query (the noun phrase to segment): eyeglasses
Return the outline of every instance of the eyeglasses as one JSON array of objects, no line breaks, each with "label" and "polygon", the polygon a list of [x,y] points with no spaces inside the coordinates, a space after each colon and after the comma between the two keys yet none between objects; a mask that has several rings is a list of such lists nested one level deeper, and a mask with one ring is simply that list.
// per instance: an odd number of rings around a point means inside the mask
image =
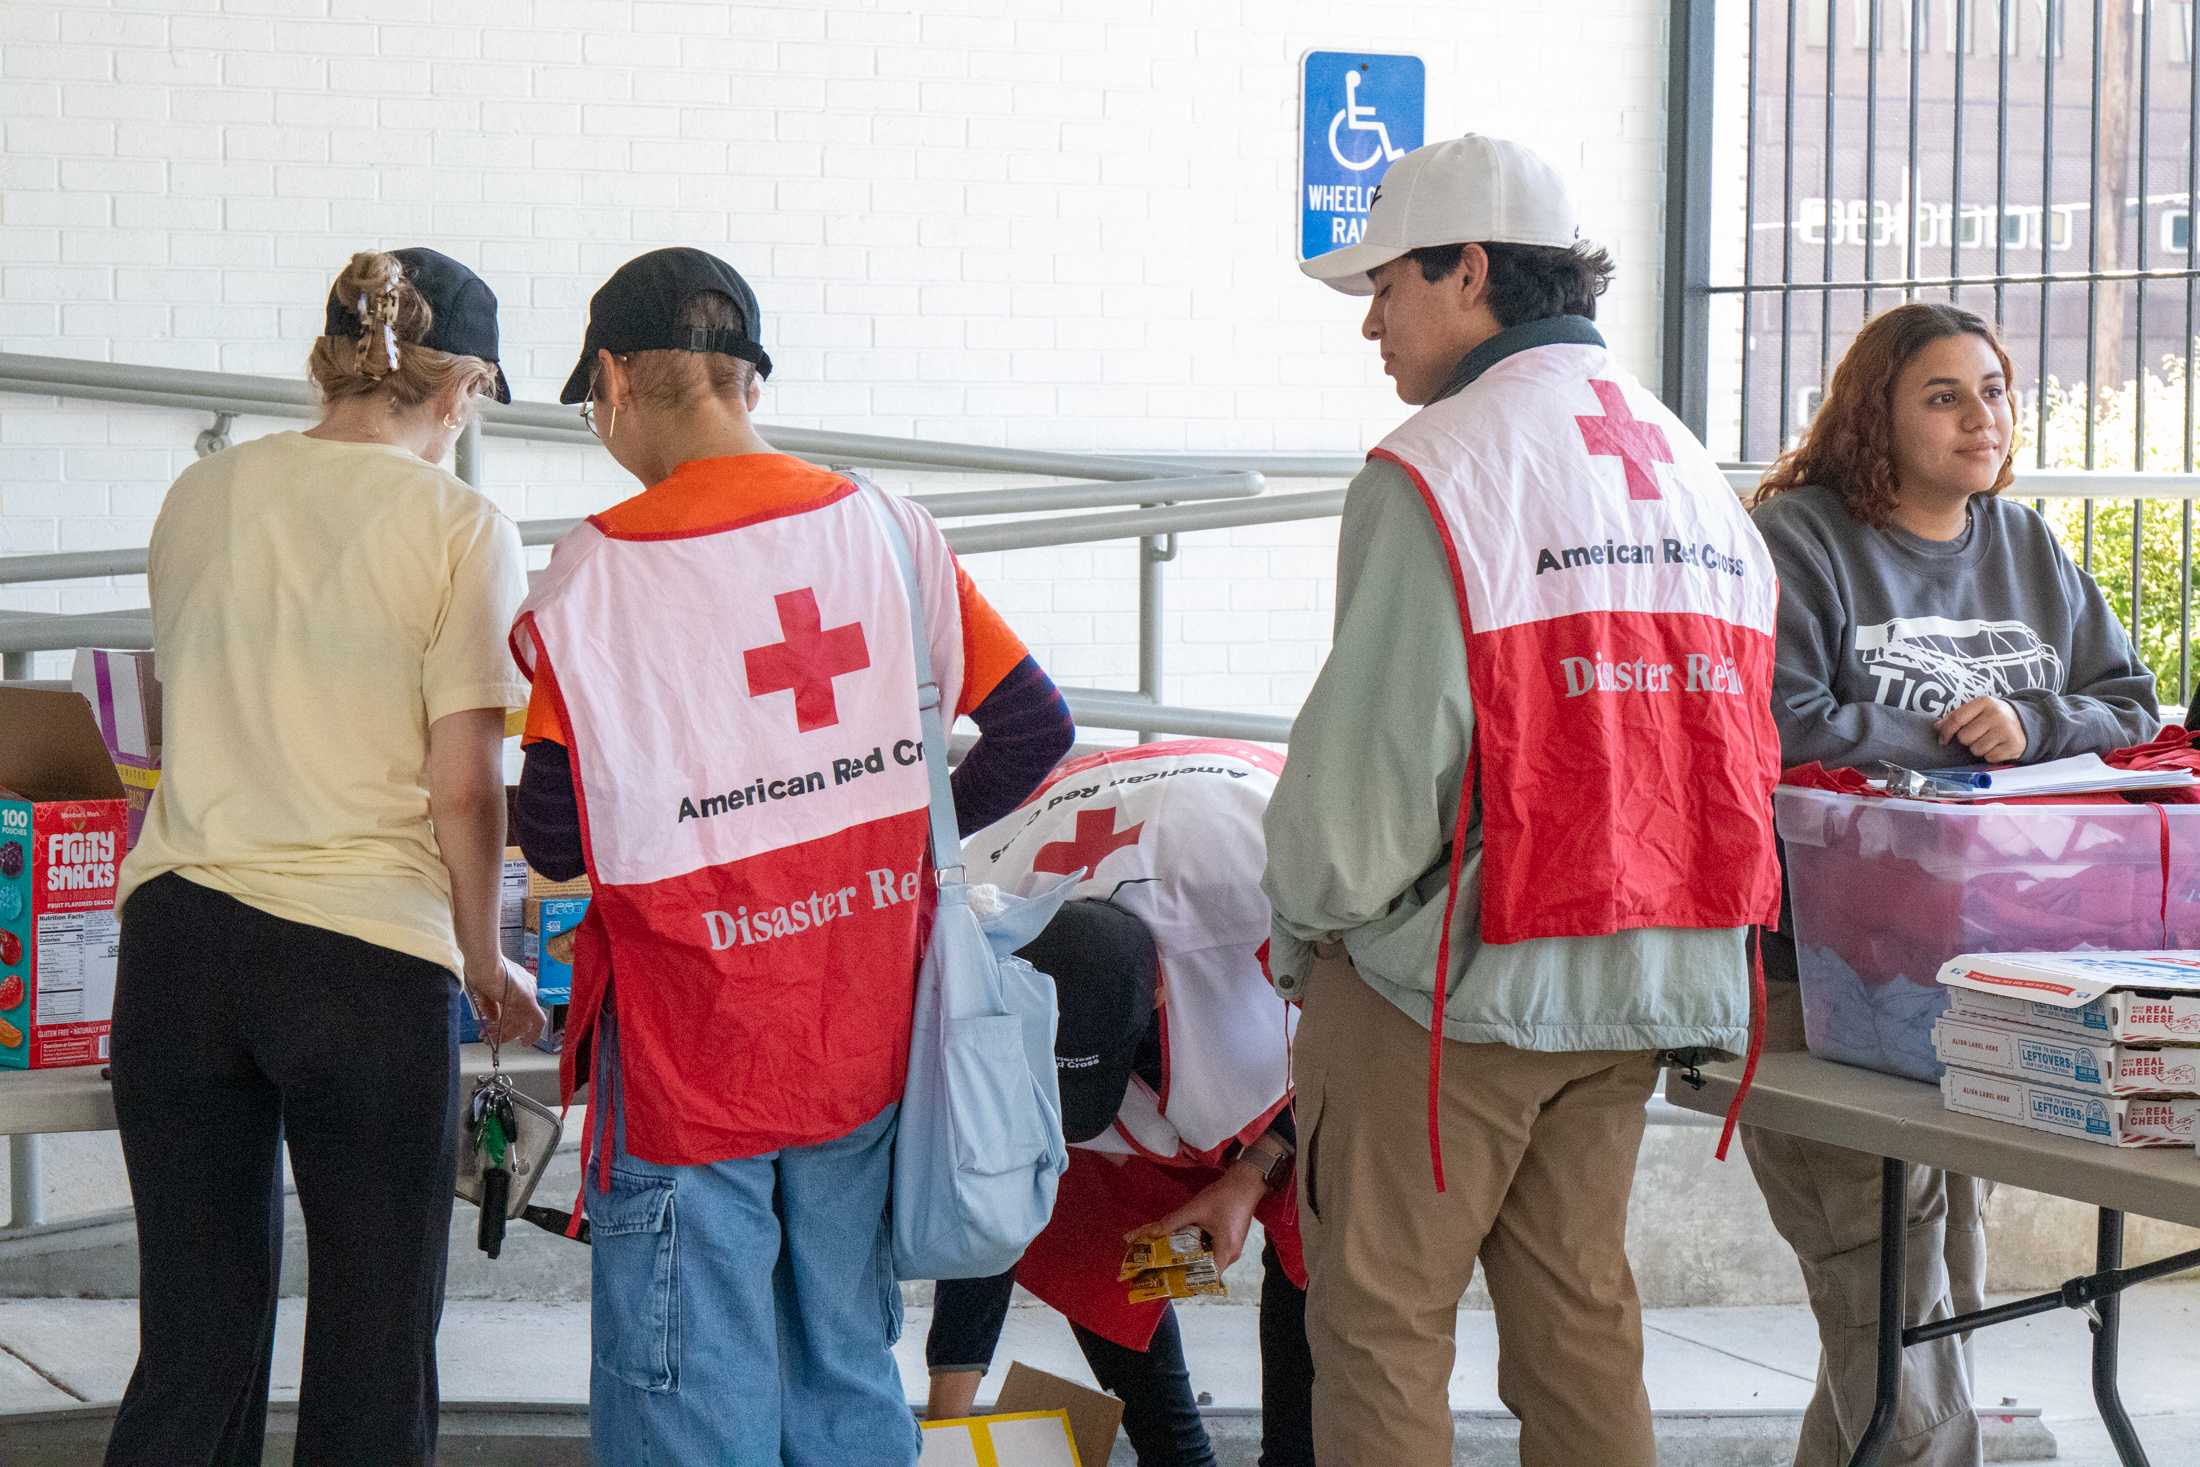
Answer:
[{"label": "eyeglasses", "polygon": [[[610,428],[600,428],[595,417],[596,405],[597,381],[592,374],[586,396],[579,408],[579,415],[592,434],[604,439],[609,431],[615,431],[616,407],[613,408]],[[628,357],[615,355],[614,360],[624,364]]]}]

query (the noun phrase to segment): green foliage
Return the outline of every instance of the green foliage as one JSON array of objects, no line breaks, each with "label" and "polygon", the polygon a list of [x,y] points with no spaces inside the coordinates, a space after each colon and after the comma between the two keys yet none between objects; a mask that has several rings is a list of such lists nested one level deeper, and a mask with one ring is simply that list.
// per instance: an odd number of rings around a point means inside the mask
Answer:
[{"label": "green foliage", "polygon": [[[2142,659],[2154,670],[2164,704],[2185,704],[2188,691],[2181,680],[2180,654],[2185,645],[2191,526],[2190,500],[2095,500],[2091,521],[2091,569],[2115,613],[2134,634]],[[2140,383],[2102,390],[2094,410],[2093,467],[2100,470],[2174,473],[2186,470],[2186,359],[2168,357]],[[2040,397],[2019,403],[2017,430],[2017,475],[2009,494],[2022,499],[2028,467],[2078,471],[2087,467],[2085,433],[2089,394],[2083,384],[2064,385],[2050,378],[2045,388],[2044,455],[2036,456],[2035,445],[2042,441]],[[2045,501],[2046,519],[2073,558],[2087,565],[2085,500],[2054,497]],[[2139,514],[2139,616],[2133,626],[2131,569],[2134,513]],[[2200,438],[2196,438],[2191,458],[2200,461]],[[2200,672],[2188,659],[2188,674]]]}]

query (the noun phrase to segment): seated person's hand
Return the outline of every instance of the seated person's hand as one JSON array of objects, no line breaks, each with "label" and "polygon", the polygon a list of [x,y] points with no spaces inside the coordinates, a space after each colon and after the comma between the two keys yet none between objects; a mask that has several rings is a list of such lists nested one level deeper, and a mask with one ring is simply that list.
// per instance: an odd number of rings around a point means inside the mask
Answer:
[{"label": "seated person's hand", "polygon": [[2021,759],[2027,748],[2027,739],[2014,707],[2004,699],[1988,696],[1973,699],[1950,709],[1936,721],[1934,727],[1941,745],[1958,742],[1982,763],[2014,763]]}]

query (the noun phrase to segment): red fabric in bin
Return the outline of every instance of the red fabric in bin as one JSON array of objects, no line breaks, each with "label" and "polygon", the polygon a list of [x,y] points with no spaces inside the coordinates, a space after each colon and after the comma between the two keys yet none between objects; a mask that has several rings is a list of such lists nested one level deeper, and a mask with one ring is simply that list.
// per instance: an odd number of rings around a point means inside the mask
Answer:
[{"label": "red fabric in bin", "polygon": [[[2147,743],[2116,751],[2104,757],[2106,762],[2120,769],[2185,769],[2200,775],[2200,739],[2183,727],[2175,724],[2165,726],[2155,738]],[[2136,791],[2125,797],[2136,803],[2200,804],[2200,788]]]},{"label": "red fabric in bin", "polygon": [[1874,790],[1861,771],[1847,768],[1830,769],[1821,762],[1812,762],[1784,769],[1779,782],[1784,785],[1864,796],[1883,796],[1884,791]]}]

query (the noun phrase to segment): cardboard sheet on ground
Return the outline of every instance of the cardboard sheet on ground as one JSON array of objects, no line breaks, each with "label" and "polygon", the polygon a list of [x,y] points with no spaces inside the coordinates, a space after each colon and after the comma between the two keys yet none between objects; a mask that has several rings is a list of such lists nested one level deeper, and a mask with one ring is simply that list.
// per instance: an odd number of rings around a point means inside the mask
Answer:
[{"label": "cardboard sheet on ground", "polygon": [[991,1414],[925,1423],[919,1467],[1105,1467],[1120,1428],[1122,1405],[1114,1398],[1018,1362],[1013,1363]]}]

